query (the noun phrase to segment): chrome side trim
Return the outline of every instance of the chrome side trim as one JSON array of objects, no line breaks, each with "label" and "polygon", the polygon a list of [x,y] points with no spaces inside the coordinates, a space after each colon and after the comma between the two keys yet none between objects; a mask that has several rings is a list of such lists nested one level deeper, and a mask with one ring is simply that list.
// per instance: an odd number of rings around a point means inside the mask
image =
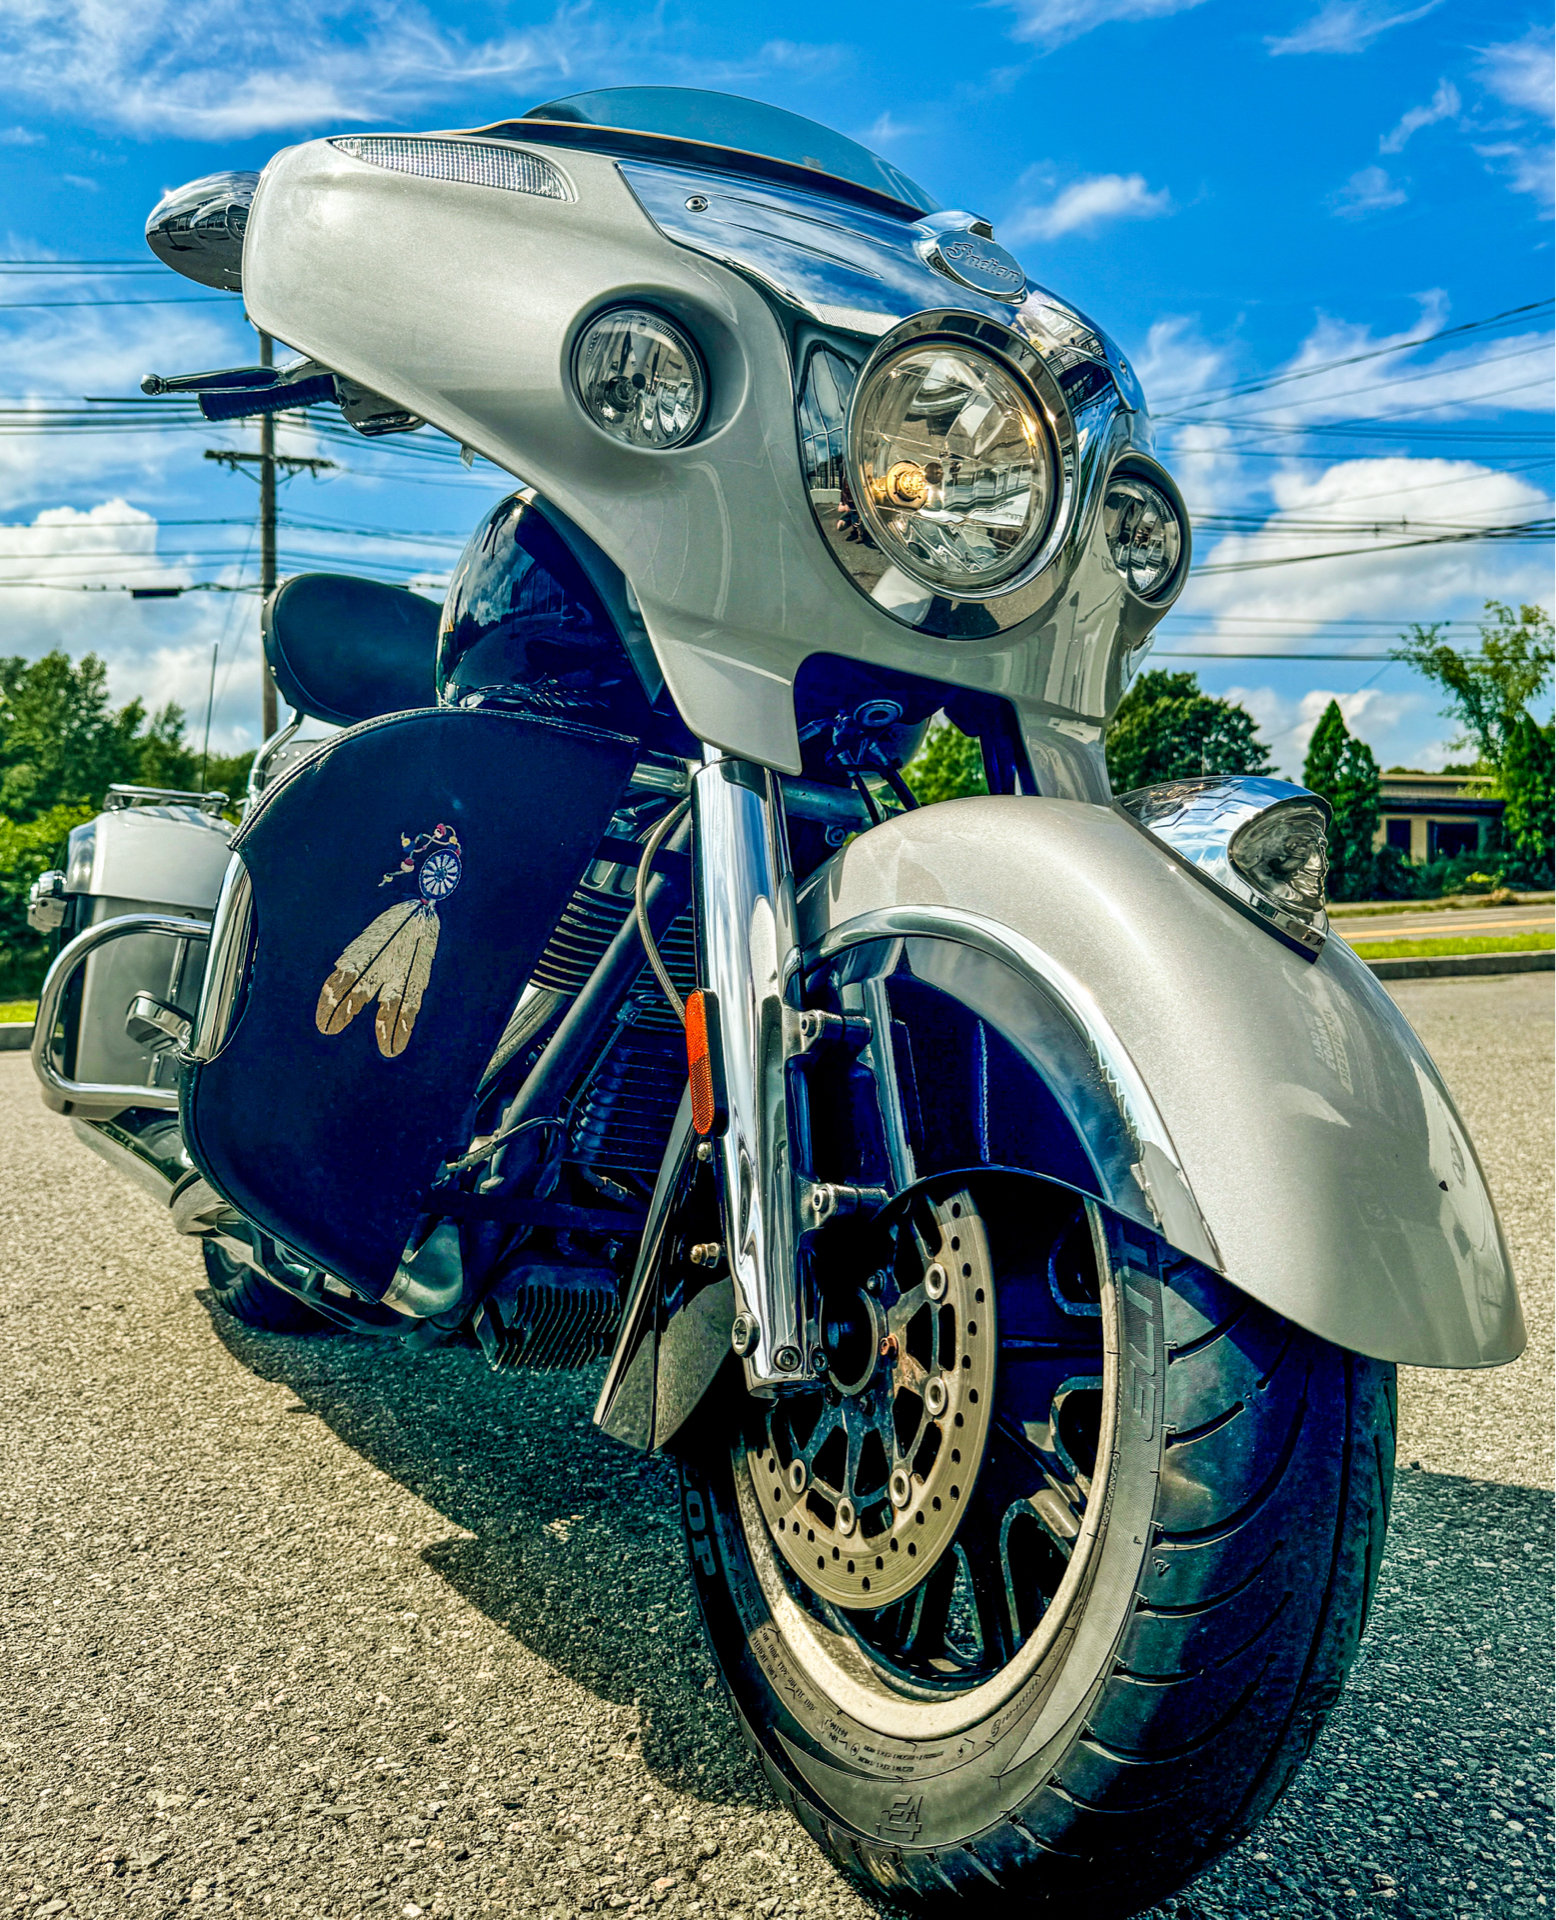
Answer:
[{"label": "chrome side trim", "polygon": [[55,1067],[51,1054],[54,1032],[64,991],[75,974],[94,951],[116,939],[130,935],[155,934],[177,939],[206,941],[212,931],[204,921],[159,914],[131,914],[112,918],[85,929],[63,948],[49,969],[41,990],[31,1050],[32,1068],[43,1086],[64,1101],[170,1111],[178,1110],[178,1089],[142,1085],[80,1082],[68,1078]]},{"label": "chrome side trim", "polygon": [[693,787],[699,985],[716,997],[721,1031],[728,1122],[715,1150],[719,1153],[727,1255],[741,1306],[757,1322],[758,1340],[744,1357],[748,1383],[756,1391],[795,1379],[804,1363],[798,1315],[793,1172],[788,1135],[784,985],[799,955],[794,895],[776,775],[745,761],[718,759],[695,775]]},{"label": "chrome side trim", "polygon": [[208,932],[211,943],[192,1040],[186,1050],[188,1059],[202,1064],[214,1058],[227,1039],[233,1011],[245,973],[254,913],[251,882],[241,857],[234,855],[229,863]]},{"label": "chrome side trim", "polygon": [[873,940],[919,936],[947,939],[982,951],[1043,988],[1092,1053],[1136,1153],[1132,1175],[1165,1237],[1182,1251],[1223,1273],[1226,1269],[1216,1241],[1195,1197],[1166,1124],[1132,1058],[1088,989],[1056,959],[1019,933],[979,914],[935,906],[888,906],[854,918],[828,931],[806,958],[807,965],[823,963],[847,949]]}]

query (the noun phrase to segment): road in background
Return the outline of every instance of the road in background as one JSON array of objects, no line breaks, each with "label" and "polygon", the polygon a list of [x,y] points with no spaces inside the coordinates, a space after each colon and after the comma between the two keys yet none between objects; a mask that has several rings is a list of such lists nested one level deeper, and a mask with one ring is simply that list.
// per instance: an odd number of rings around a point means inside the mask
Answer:
[{"label": "road in background", "polygon": [[1481,907],[1346,915],[1343,905],[1330,910],[1333,929],[1365,955],[1370,944],[1401,939],[1486,939],[1502,933],[1519,936],[1556,929],[1556,908],[1549,904],[1533,904],[1521,906]]},{"label": "road in background", "polygon": [[[0,1058],[0,1386],[8,1467],[0,1482],[0,1573],[7,1595],[0,1665],[0,1911],[46,1916],[290,1915],[305,1920],[649,1913],[860,1920],[878,1912],[828,1866],[774,1801],[746,1755],[703,1649],[684,1569],[671,1467],[623,1451],[589,1425],[595,1376],[491,1375],[474,1353],[382,1351],[356,1340],[303,1341],[248,1333],[208,1304],[197,1250],[40,1107],[25,1059]],[[1534,1341],[1519,1366],[1484,1376],[1406,1374],[1394,1526],[1360,1668],[1305,1771],[1270,1821],[1152,1920],[1229,1920],[1350,1913],[1548,1915],[1550,1774],[1550,980],[1517,977],[1402,985],[1396,995],[1443,1064],[1481,1150],[1519,1262]]]}]

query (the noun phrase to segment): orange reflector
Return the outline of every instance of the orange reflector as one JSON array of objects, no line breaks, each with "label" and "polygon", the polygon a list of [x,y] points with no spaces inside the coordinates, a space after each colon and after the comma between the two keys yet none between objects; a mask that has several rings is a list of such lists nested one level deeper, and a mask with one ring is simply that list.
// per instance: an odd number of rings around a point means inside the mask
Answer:
[{"label": "orange reflector", "polygon": [[692,1119],[695,1131],[705,1137],[722,1131],[725,1119],[719,1027],[716,998],[710,993],[697,989],[688,996],[686,1004],[686,1034]]}]

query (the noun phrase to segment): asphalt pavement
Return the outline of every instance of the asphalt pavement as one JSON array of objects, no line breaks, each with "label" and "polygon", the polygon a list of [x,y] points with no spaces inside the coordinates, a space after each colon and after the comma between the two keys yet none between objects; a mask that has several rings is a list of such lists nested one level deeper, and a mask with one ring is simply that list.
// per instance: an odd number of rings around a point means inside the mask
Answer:
[{"label": "asphalt pavement", "polygon": [[[742,1748],[701,1644],[684,1569],[671,1468],[624,1452],[589,1426],[595,1376],[491,1375],[471,1352],[387,1353],[351,1340],[306,1341],[247,1333],[209,1303],[196,1250],[41,1109],[24,1058],[0,1058],[0,1380],[6,1469],[1,1475],[0,1914],[60,1915],[519,1916],[560,1920],[595,1912],[860,1919],[878,1912],[827,1865],[770,1796]],[[1539,1915],[1551,1912],[1550,987],[1548,976],[1403,984],[1396,995],[1445,1068],[1495,1187],[1520,1271],[1533,1334],[1529,1358],[1492,1376],[1406,1374],[1394,1525],[1361,1662],[1308,1767],[1269,1821],[1151,1920],[1350,1914]]]}]

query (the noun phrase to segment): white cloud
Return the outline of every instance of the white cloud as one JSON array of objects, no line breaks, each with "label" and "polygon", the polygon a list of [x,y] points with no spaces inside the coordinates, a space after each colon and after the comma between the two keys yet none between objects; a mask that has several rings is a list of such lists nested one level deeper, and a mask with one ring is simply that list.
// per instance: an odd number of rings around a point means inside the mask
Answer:
[{"label": "white cloud", "polygon": [[30,146],[44,143],[45,136],[21,126],[13,126],[0,131],[0,145]]},{"label": "white cloud", "polygon": [[1271,55],[1322,53],[1349,54],[1362,52],[1381,34],[1421,18],[1442,4],[1442,0],[1427,0],[1425,4],[1403,11],[1391,11],[1376,0],[1327,0],[1320,11],[1289,35],[1267,37],[1266,44]]},{"label": "white cloud", "polygon": [[1498,165],[1513,191],[1531,194],[1548,213],[1553,205],[1553,191],[1556,187],[1552,172],[1556,170],[1556,150],[1550,146],[1530,147],[1508,142],[1476,146],[1477,155]]},{"label": "white cloud", "polygon": [[159,551],[160,528],[154,517],[117,496],[85,510],[66,507],[45,510],[26,523],[0,523],[0,615],[6,623],[6,650],[34,659],[56,647],[75,658],[94,651],[104,659],[115,703],[140,698],[151,711],[173,700],[185,709],[189,737],[203,735],[213,642],[221,642],[211,746],[218,751],[238,751],[256,743],[258,694],[257,604],[253,596],[206,592],[171,599],[136,601],[125,591],[82,591],[86,583],[114,588],[182,586],[190,580],[190,565]]},{"label": "white cloud", "polygon": [[1076,39],[1103,25],[1118,22],[1133,22],[1170,16],[1199,6],[1204,0],[1004,0],[1018,16],[1013,36],[1051,49]]},{"label": "white cloud", "polygon": [[[1325,651],[1346,651],[1344,621],[1387,622],[1354,643],[1358,653],[1381,654],[1411,622],[1477,618],[1486,599],[1550,604],[1550,561],[1539,547],[1484,542],[1384,549],[1390,540],[1421,536],[1396,524],[1403,519],[1449,528],[1511,522],[1549,512],[1549,503],[1526,480],[1473,462],[1401,457],[1340,462],[1314,476],[1287,470],[1272,483],[1273,508],[1257,532],[1200,539],[1194,570],[1163,644],[1169,651],[1187,641],[1208,652],[1311,650],[1318,635]],[[1234,692],[1255,713],[1283,771],[1297,774],[1312,726],[1331,697],[1339,697],[1348,721],[1368,740],[1382,763],[1440,764],[1448,755],[1436,697],[1414,686],[1403,668],[1391,668],[1381,688],[1337,695],[1317,687],[1297,699],[1268,685]],[[1205,573],[1203,568],[1368,547],[1378,550],[1241,572]]]},{"label": "white cloud", "polygon": [[1409,194],[1392,181],[1388,173],[1381,167],[1371,166],[1354,173],[1345,186],[1330,199],[1334,211],[1343,217],[1350,218],[1388,209],[1406,203]]},{"label": "white cloud", "polygon": [[[1304,374],[1269,393],[1236,403],[1237,412],[1273,426],[1291,427],[1337,420],[1407,418],[1413,421],[1457,418],[1487,409],[1548,412],[1554,341],[1550,333],[1530,332],[1438,351],[1424,363],[1404,344],[1441,328],[1447,315],[1440,295],[1424,296],[1418,324],[1393,334],[1374,337],[1369,328],[1322,316],[1281,374]],[[1362,355],[1379,356],[1348,365],[1330,365]],[[1399,345],[1399,354],[1379,353]]]},{"label": "white cloud", "polygon": [[277,0],[259,12],[235,9],[222,0],[139,0],[132,6],[111,5],[108,0],[0,0],[0,49],[10,93],[46,100],[55,111],[69,104],[98,124],[116,124],[140,133],[168,132],[185,139],[221,139],[332,122],[395,121],[425,102],[457,98],[479,84],[523,82],[527,87],[566,79],[579,64],[623,52],[621,31],[593,21],[582,8],[563,9],[545,25],[477,40],[444,28],[413,0],[397,0],[369,10],[348,44],[332,33],[346,11],[301,0]]},{"label": "white cloud", "polygon": [[1173,211],[1169,190],[1151,190],[1142,174],[1104,174],[1077,181],[1059,191],[1049,203],[1025,206],[1001,222],[1001,235],[1012,244],[1034,239],[1052,240],[1068,233],[1090,229],[1105,221],[1124,218],[1154,218]]},{"label": "white cloud", "polygon": [[856,137],[865,145],[874,148],[888,145],[895,141],[915,135],[921,130],[916,126],[899,121],[889,110],[883,112],[871,125]]},{"label": "white cloud", "polygon": [[776,39],[764,43],[757,53],[754,64],[757,70],[774,68],[808,79],[820,79],[831,75],[850,63],[853,57],[852,51],[847,45],[832,43],[807,43]]},{"label": "white cloud", "polygon": [[1315,687],[1294,698],[1268,685],[1250,687],[1235,685],[1221,689],[1221,696],[1248,708],[1258,723],[1260,737],[1272,752],[1278,774],[1299,780],[1311,736],[1331,700],[1338,701],[1348,728],[1371,746],[1381,765],[1399,764],[1407,753],[1413,764],[1441,764],[1448,756],[1443,744],[1421,750],[1418,736],[1431,704],[1428,695],[1385,691],[1375,687],[1349,691]]},{"label": "white cloud", "polygon": [[[1144,348],[1129,356],[1150,405],[1177,408],[1225,384],[1232,377],[1228,351],[1204,340],[1189,316],[1167,316],[1151,324]],[[1234,435],[1228,428],[1211,424],[1173,426],[1170,467],[1193,514],[1224,510],[1244,500],[1247,491],[1243,467],[1232,445]]]},{"label": "white cloud", "polygon": [[1441,80],[1429,105],[1410,108],[1390,133],[1380,138],[1379,153],[1392,154],[1401,152],[1414,133],[1444,120],[1457,117],[1461,109],[1461,101],[1457,90],[1450,81]]},{"label": "white cloud", "polygon": [[1518,110],[1550,122],[1556,115],[1556,43],[1549,28],[1532,27],[1519,40],[1490,46],[1480,51],[1478,65],[1483,82],[1496,97]]},{"label": "white cloud", "polygon": [[[241,303],[95,308],[90,306],[0,315],[0,353],[4,362],[5,407],[79,406],[83,396],[138,396],[140,377],[148,371],[177,372],[245,361],[253,356],[253,335],[241,319]],[[57,500],[87,488],[93,491],[142,485],[161,476],[188,451],[187,435],[166,431],[23,433],[14,418],[0,441],[0,511],[38,500]],[[49,279],[49,299],[91,298],[100,288],[60,277]],[[11,246],[12,257],[22,257],[27,249]]]}]

